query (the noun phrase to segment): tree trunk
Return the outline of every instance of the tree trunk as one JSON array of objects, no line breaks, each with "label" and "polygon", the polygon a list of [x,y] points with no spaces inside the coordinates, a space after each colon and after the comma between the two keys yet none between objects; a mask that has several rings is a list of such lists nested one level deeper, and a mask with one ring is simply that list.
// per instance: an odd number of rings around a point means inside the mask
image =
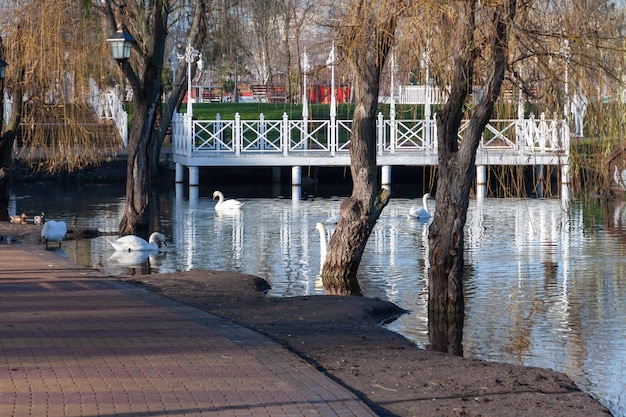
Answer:
[{"label": "tree trunk", "polygon": [[359,37],[366,31],[366,39],[355,40],[355,33],[348,33],[346,37],[351,43],[346,44],[347,53],[355,70],[355,81],[356,103],[350,140],[351,173],[353,182],[352,195],[342,203],[340,209],[340,220],[330,241],[322,271],[322,281],[328,293],[341,295],[360,294],[357,276],[357,272],[363,253],[372,230],[382,211],[389,201],[390,191],[380,188],[377,172],[376,153],[376,117],[380,79],[383,67],[390,48],[396,23],[394,15],[377,22],[377,12],[361,1],[355,9],[361,14],[354,17],[362,23],[358,27],[368,27],[364,22],[370,22],[373,26],[371,30],[358,32]]},{"label": "tree trunk", "polygon": [[465,5],[465,18],[459,18],[455,49],[454,75],[449,99],[438,115],[438,154],[439,172],[436,195],[436,209],[429,232],[430,258],[429,283],[429,319],[444,320],[450,323],[457,323],[464,312],[463,279],[464,255],[464,230],[469,202],[469,196],[475,173],[475,161],[477,149],[484,129],[493,113],[495,103],[499,95],[504,76],[509,26],[515,17],[516,1],[510,0],[494,6],[493,23],[493,35],[490,39],[492,55],[487,83],[487,90],[472,115],[462,141],[459,146],[458,133],[466,100],[473,86],[474,64],[479,48],[473,47],[476,42],[474,36],[476,28],[475,16],[477,4],[475,0]]},{"label": "tree trunk", "polygon": [[151,191],[151,182],[150,177],[151,167],[154,162],[150,158],[150,146],[152,139],[152,128],[154,124],[156,109],[156,104],[160,104],[160,100],[147,108],[144,103],[135,102],[135,119],[144,123],[135,123],[130,132],[128,144],[126,194],[124,213],[119,226],[119,235],[122,236],[130,234],[134,234],[145,237],[151,232],[148,211],[149,196]]},{"label": "tree trunk", "polygon": [[[186,90],[186,71],[179,71],[166,111],[161,115],[162,72],[168,26],[167,22],[170,11],[170,3],[158,0],[153,2],[149,11],[136,9],[134,15],[148,17],[145,22],[123,21],[124,25],[142,31],[133,36],[141,42],[133,49],[139,53],[139,62],[134,69],[129,60],[121,61],[120,66],[133,90],[134,120],[129,134],[125,210],[119,225],[119,236],[134,234],[147,237],[151,230],[150,202],[152,178],[157,176],[160,150],[172,117],[173,112],[180,97]],[[205,1],[197,1],[194,18],[190,32],[190,40],[195,47],[200,47],[206,35],[206,24]],[[134,13],[122,13],[123,7],[108,1],[103,9],[111,33],[123,24],[115,19],[126,19]],[[157,124],[157,116],[162,116]]]}]

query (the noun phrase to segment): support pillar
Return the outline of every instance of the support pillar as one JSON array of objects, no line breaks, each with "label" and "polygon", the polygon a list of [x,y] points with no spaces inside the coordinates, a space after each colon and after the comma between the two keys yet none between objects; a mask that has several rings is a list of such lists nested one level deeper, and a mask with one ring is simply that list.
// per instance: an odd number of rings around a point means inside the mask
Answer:
[{"label": "support pillar", "polygon": [[301,186],[301,167],[299,166],[293,166],[292,169],[292,186]]},{"label": "support pillar", "polygon": [[199,197],[199,167],[195,166],[188,167],[189,171],[189,202],[196,202]]},{"label": "support pillar", "polygon": [[188,167],[189,171],[189,186],[198,186],[199,184],[199,167],[195,166],[190,166]]},{"label": "support pillar", "polygon": [[570,191],[570,173],[568,164],[561,165],[561,200],[563,209],[568,210],[569,208],[571,196]]},{"label": "support pillar", "polygon": [[184,179],[184,174],[183,167],[184,166],[179,163],[176,163],[175,166],[175,181],[178,185],[178,183],[183,183]]},{"label": "support pillar", "polygon": [[382,166],[381,171],[381,184],[382,188],[390,191],[391,189],[391,166]]},{"label": "support pillar", "polygon": [[176,183],[175,186],[175,198],[178,202],[178,200],[182,200],[184,196],[184,188],[183,190],[184,185],[181,183]]},{"label": "support pillar", "polygon": [[476,196],[478,201],[483,201],[486,196],[487,180],[487,165],[477,165],[476,168]]}]

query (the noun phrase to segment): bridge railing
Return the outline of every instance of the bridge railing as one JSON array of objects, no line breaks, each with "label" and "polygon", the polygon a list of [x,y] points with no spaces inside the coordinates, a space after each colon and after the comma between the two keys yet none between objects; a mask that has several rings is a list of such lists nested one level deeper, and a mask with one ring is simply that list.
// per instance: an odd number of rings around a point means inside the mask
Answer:
[{"label": "bridge railing", "polygon": [[109,88],[106,93],[101,91],[93,79],[90,79],[90,91],[91,105],[98,118],[102,120],[112,120],[114,123],[119,133],[124,145],[127,146],[128,136],[128,116],[125,110],[122,102],[117,95],[114,90]]},{"label": "bridge railing", "polygon": [[[194,120],[183,114],[175,114],[173,121],[173,148],[175,153],[189,157],[215,154],[238,156],[249,154],[270,154],[324,156],[344,155],[349,151],[352,120],[291,120],[285,112],[281,120],[268,120],[261,114],[258,120],[242,120],[238,113],[233,120]],[[569,128],[566,120],[546,119],[543,114],[537,119],[532,116],[528,119],[496,119],[489,122],[482,135],[479,151],[496,150],[503,152],[524,154],[541,153],[569,154]],[[384,119],[380,113],[377,120],[377,151],[379,155],[418,152],[429,154],[437,151],[437,128],[435,120],[406,120]],[[461,141],[470,121],[463,121],[458,132]]]}]

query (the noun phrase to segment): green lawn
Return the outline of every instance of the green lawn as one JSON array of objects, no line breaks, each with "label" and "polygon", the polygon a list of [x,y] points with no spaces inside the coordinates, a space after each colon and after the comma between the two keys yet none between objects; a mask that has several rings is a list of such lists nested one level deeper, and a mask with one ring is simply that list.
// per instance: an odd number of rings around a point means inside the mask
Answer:
[{"label": "green lawn", "polygon": [[[222,120],[233,120],[237,111],[243,120],[257,120],[262,112],[267,120],[277,120],[282,119],[283,113],[287,113],[290,119],[302,119],[302,106],[288,103],[199,103],[193,105],[193,110],[194,118],[198,120],[214,120],[219,113]],[[423,113],[422,106],[405,106],[397,105],[396,110],[398,119],[408,119],[421,118]],[[309,104],[309,119],[314,120],[324,120],[329,119],[330,107],[328,104]],[[351,120],[353,112],[353,104],[337,104],[337,118],[341,120]],[[385,119],[389,117],[389,105],[381,105],[379,111],[383,112]],[[182,105],[181,112],[186,112],[186,106]]]}]

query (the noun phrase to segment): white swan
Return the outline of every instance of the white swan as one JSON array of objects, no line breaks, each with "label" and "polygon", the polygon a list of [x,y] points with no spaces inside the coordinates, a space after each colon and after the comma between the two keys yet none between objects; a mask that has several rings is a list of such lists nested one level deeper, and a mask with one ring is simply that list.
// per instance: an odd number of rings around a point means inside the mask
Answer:
[{"label": "white swan", "polygon": [[119,265],[125,267],[133,267],[144,264],[148,259],[151,266],[158,253],[158,249],[146,251],[116,251],[111,255],[109,259],[113,261]]},{"label": "white swan", "polygon": [[336,224],[339,222],[340,218],[340,214],[339,213],[335,213],[337,214],[332,215],[325,220],[324,223],[325,224]]},{"label": "white swan", "polygon": [[224,200],[224,196],[222,192],[218,191],[214,191],[213,195],[213,199],[218,198],[218,201],[215,206],[215,210],[234,210],[239,209],[245,204],[237,200],[232,199]]},{"label": "white swan", "polygon": [[51,220],[45,222],[42,228],[41,233],[41,237],[47,248],[48,248],[48,242],[58,242],[59,246],[61,246],[61,243],[67,233],[67,227],[65,221],[57,221]]},{"label": "white swan", "polygon": [[410,218],[421,219],[425,219],[430,218],[431,215],[428,209],[427,200],[431,198],[431,194],[427,193],[423,197],[423,207],[418,207],[414,206],[410,208],[408,216]]},{"label": "white swan", "polygon": [[314,228],[318,230],[320,237],[320,263],[323,267],[325,260],[327,249],[327,242],[326,229],[324,224],[320,222],[317,222]]},{"label": "white swan", "polygon": [[142,238],[134,235],[129,235],[121,237],[115,241],[109,241],[116,251],[158,251],[160,247],[160,244],[165,243],[166,237],[162,234],[158,232],[153,232],[150,236],[148,242]]}]

